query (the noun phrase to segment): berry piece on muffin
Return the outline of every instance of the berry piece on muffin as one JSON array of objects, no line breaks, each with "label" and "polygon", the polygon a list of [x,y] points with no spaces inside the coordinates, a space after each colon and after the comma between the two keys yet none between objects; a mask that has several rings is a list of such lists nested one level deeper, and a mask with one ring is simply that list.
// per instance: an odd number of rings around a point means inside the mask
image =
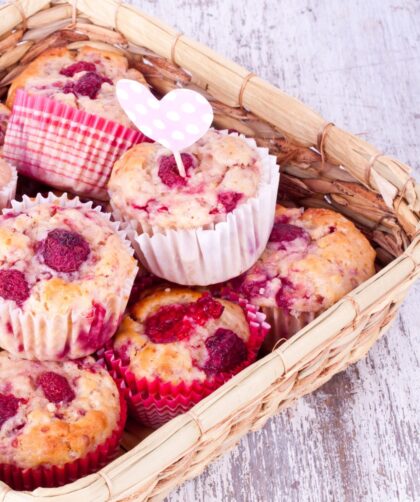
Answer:
[{"label": "berry piece on muffin", "polygon": [[126,78],[146,83],[141,73],[134,69],[128,67],[128,61],[124,55],[85,46],[76,51],[65,48],[56,48],[48,50],[32,62],[28,66],[13,82],[9,90],[7,101],[7,105],[12,108],[17,89],[23,89],[29,94],[42,96],[62,102],[73,107],[114,121],[127,126],[131,125],[130,121],[119,105],[115,93],[115,84],[119,79]]},{"label": "berry piece on muffin", "polygon": [[266,249],[255,265],[243,275],[230,282],[232,286],[250,302],[263,308],[272,327],[272,336],[266,338],[266,345],[282,338],[287,338],[374,274],[375,252],[369,242],[353,223],[340,214],[329,209],[290,209],[277,205],[275,221]]},{"label": "berry piece on muffin", "polygon": [[73,480],[71,476],[81,476],[95,471],[112,458],[119,441],[125,421],[125,405],[115,384],[108,372],[91,358],[62,362],[37,362],[20,359],[6,352],[0,352],[0,479],[17,489],[33,489],[38,486],[63,484]]},{"label": "berry piece on muffin", "polygon": [[104,214],[77,200],[69,201],[64,198],[47,200],[40,198],[39,203],[17,204],[0,217],[0,346],[15,354],[32,359],[49,359],[78,358],[92,353],[100,347],[114,334],[126,306],[137,269],[129,244]]}]

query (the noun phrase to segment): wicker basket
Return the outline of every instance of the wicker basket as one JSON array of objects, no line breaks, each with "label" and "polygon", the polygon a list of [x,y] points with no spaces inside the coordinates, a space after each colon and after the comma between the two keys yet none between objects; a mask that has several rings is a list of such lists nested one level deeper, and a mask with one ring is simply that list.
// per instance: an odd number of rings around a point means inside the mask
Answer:
[{"label": "wicker basket", "polygon": [[141,70],[151,85],[162,94],[177,86],[199,89],[213,102],[216,126],[235,129],[255,138],[261,146],[269,146],[282,166],[281,198],[306,206],[334,208],[353,220],[365,233],[376,247],[380,271],[277,349],[242,372],[191,410],[153,433],[129,424],[124,438],[122,455],[98,473],[57,489],[39,489],[32,493],[14,492],[0,482],[0,501],[37,500],[60,501],[159,500],[180,483],[199,474],[210,461],[233,446],[246,432],[261,428],[268,418],[301,396],[312,391],[362,357],[387,328],[420,270],[420,187],[409,175],[409,168],[397,160],[380,154],[374,147],[329,123],[299,102],[237,65],[220,57],[208,49],[135,9],[116,0],[88,0],[52,2],[45,0],[20,0],[0,8],[0,92],[4,95],[11,80],[34,58],[49,47],[66,46],[75,48],[87,43],[126,53],[132,65]]}]

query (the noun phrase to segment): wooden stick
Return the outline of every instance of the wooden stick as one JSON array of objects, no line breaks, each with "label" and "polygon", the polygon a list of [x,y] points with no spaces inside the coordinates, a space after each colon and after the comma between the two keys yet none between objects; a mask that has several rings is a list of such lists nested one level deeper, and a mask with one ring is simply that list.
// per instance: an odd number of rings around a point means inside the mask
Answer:
[{"label": "wooden stick", "polygon": [[175,152],[173,152],[177,165],[178,169],[180,175],[184,178],[186,177],[186,173],[185,168],[183,164],[181,156],[179,152],[177,151]]}]

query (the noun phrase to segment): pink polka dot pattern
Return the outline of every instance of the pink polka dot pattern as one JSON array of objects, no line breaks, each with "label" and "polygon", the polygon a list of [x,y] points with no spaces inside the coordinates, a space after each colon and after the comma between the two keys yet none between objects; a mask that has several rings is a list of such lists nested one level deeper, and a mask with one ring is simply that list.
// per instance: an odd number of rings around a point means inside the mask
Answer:
[{"label": "pink polka dot pattern", "polygon": [[213,120],[213,111],[209,102],[200,94],[194,91],[186,89],[175,89],[164,96],[160,101],[151,93],[147,87],[136,81],[123,79],[117,82],[116,93],[121,106],[130,119],[143,134],[174,152],[178,152],[194,143],[204,135],[210,127]]}]

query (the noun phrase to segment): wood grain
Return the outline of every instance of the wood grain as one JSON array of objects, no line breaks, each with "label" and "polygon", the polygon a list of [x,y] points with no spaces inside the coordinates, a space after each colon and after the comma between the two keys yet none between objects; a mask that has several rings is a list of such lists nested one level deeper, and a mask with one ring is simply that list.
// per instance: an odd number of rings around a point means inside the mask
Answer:
[{"label": "wood grain", "polygon": [[[327,119],[362,136],[383,151],[405,161],[420,175],[420,3],[414,0],[328,0],[298,0],[280,2],[276,0],[178,0],[162,2],[134,0],[137,5],[250,69],[317,110]],[[392,328],[363,361],[337,376],[317,392],[303,399],[293,408],[269,421],[262,431],[248,435],[236,449],[212,465],[199,477],[185,484],[167,498],[167,502],[185,502],[358,501],[387,502],[420,500],[419,461],[419,363],[420,287],[417,283],[411,292]]]}]

